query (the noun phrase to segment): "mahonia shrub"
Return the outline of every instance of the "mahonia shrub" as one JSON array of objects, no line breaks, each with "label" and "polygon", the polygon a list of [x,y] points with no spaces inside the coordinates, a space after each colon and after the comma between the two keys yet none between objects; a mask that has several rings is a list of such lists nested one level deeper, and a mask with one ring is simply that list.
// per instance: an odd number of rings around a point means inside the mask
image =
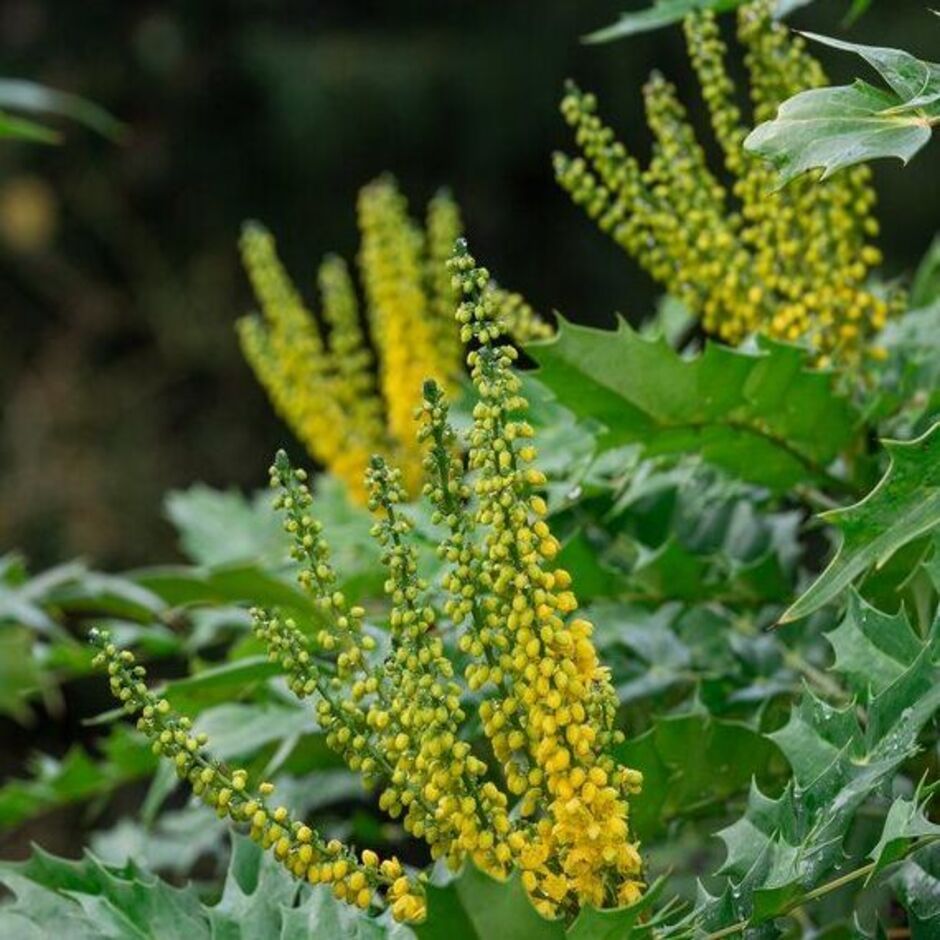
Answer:
[{"label": "mahonia shrub", "polygon": [[[577,204],[654,278],[701,320],[705,330],[735,345],[754,332],[789,341],[805,340],[823,365],[833,358],[848,362],[857,360],[868,339],[883,327],[900,298],[886,299],[864,285],[871,269],[882,261],[880,251],[869,241],[879,233],[870,170],[862,164],[820,181],[805,176],[776,192],[776,169],[742,146],[752,125],[743,115],[725,64],[726,50],[713,11],[703,9],[685,18],[686,42],[732,186],[711,169],[674,86],[655,73],[644,88],[647,119],[655,139],[650,163],[644,168],[598,115],[596,98],[570,84],[560,109],[574,132],[581,156],[554,155],[556,178]],[[738,38],[745,49],[754,123],[771,119],[782,102],[801,90],[823,86],[827,80],[819,63],[807,52],[804,41],[774,19],[772,0],[759,0],[738,9]]]},{"label": "mahonia shrub", "polygon": [[[407,202],[392,179],[385,176],[364,187],[359,194],[358,211],[361,239],[359,256],[367,329],[361,320],[357,294],[347,264],[337,256],[326,257],[318,269],[321,319],[311,313],[278,259],[273,236],[257,223],[246,224],[241,241],[242,257],[262,314],[243,317],[237,327],[244,354],[277,410],[314,458],[344,482],[355,500],[363,504],[368,496],[363,477],[374,452],[392,459],[402,470],[405,487],[413,495],[421,485],[421,456],[412,433],[413,411],[420,402],[421,381],[432,376],[450,395],[460,380],[464,350],[452,323],[456,296],[445,264],[463,227],[458,205],[446,192],[440,192],[428,203],[425,229],[409,217]],[[548,335],[549,327],[520,296],[493,285],[487,289],[517,342]]]},{"label": "mahonia shrub", "polygon": [[[445,563],[443,624],[428,601],[428,587],[419,574],[402,470],[374,454],[364,477],[386,576],[390,648],[383,654],[366,628],[364,608],[351,604],[340,590],[304,470],[294,469],[282,451],[271,468],[271,479],[300,570],[299,582],[315,601],[321,620],[313,636],[275,609],[254,609],[254,629],[298,696],[312,699],[329,746],[379,794],[379,806],[454,870],[467,861],[499,879],[518,866],[524,886],[542,915],[572,917],[583,904],[606,908],[636,901],[643,891],[642,861],[630,830],[629,801],[643,782],[639,773],[614,762],[609,749],[624,738],[614,727],[617,699],[592,641],[593,625],[580,616],[569,573],[554,563],[560,546],[545,519],[544,475],[538,468],[515,358],[489,277],[459,241],[450,265],[461,341],[473,345],[466,359],[477,398],[464,442],[449,422],[445,390],[433,378],[424,381],[418,415],[424,477],[423,492],[443,533],[438,551]],[[205,736],[194,736],[189,722],[149,690],[134,656],[97,633],[98,663],[107,667],[114,692],[194,791],[220,814],[242,824],[298,878],[331,885],[336,896],[365,909],[383,897],[398,920],[419,921],[425,913],[422,880],[405,874],[400,863],[325,840],[282,807],[270,806],[271,784],[251,785],[245,772],[212,761]],[[469,700],[475,703],[487,748],[477,752],[465,736]]]}]

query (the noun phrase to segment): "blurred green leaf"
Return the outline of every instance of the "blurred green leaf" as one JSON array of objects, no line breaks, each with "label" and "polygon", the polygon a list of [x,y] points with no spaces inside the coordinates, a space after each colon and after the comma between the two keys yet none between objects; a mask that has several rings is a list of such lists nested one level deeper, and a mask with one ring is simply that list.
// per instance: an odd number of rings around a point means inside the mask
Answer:
[{"label": "blurred green leaf", "polygon": [[4,113],[0,110],[0,138],[4,138],[44,144],[58,144],[61,140],[61,134],[36,122]]},{"label": "blurred green leaf", "polygon": [[911,288],[909,299],[910,308],[914,310],[921,308],[940,300],[940,235],[937,235],[932,243],[917,269]]},{"label": "blurred green leaf", "polygon": [[146,741],[130,732],[123,726],[116,726],[100,745],[101,757],[94,757],[79,745],[73,746],[61,760],[38,754],[29,765],[30,777],[7,780],[0,789],[0,830],[9,829],[41,814],[60,807],[110,793],[118,786],[153,772],[157,762]]},{"label": "blurred green leaf", "polygon": [[271,506],[270,496],[262,490],[249,499],[237,491],[220,491],[198,484],[184,491],[173,491],[165,497],[165,512],[178,531],[182,548],[192,561],[199,565],[216,566],[241,562],[281,565],[288,556],[289,541],[277,516]]},{"label": "blurred green leaf", "polygon": [[[602,43],[653,30],[679,22],[689,15],[700,10],[712,10],[717,13],[725,13],[740,6],[748,0],[654,0],[652,6],[633,12],[622,12],[619,20],[610,26],[590,34],[583,39],[587,43]],[[797,8],[809,5],[813,0],[777,0],[775,12],[776,17],[784,17]]]},{"label": "blurred green leaf", "polygon": [[105,137],[118,141],[125,133],[125,126],[100,106],[80,96],[55,90],[31,81],[16,79],[0,79],[0,109],[52,116],[63,117],[83,125]]}]

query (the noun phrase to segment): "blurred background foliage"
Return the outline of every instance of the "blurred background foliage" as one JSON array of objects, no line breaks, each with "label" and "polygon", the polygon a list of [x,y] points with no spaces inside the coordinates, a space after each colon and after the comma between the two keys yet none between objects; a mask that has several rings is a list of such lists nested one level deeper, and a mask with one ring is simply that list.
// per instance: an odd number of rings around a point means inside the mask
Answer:
[{"label": "blurred background foliage", "polygon": [[[678,27],[606,46],[582,46],[577,37],[614,20],[622,0],[571,2],[324,2],[84,3],[7,0],[0,9],[0,75],[37,81],[99,101],[128,126],[120,145],[71,126],[61,148],[7,143],[0,150],[0,254],[4,331],[0,354],[0,509],[5,545],[22,547],[34,569],[82,554],[106,568],[172,557],[175,535],[159,513],[163,492],[201,479],[215,486],[259,486],[274,447],[289,440],[239,354],[232,322],[251,305],[235,243],[242,219],[261,218],[276,234],[297,282],[311,286],[318,259],[333,249],[352,259],[357,243],[354,202],[358,187],[386,169],[396,174],[416,211],[440,184],[449,184],[462,204],[477,254],[540,310],[559,309],[578,322],[608,324],[617,310],[636,322],[652,309],[656,288],[568,202],[553,181],[549,153],[568,139],[556,106],[567,75],[598,92],[613,123],[641,153],[647,141],[639,87],[654,66],[676,79],[693,110],[698,101]],[[890,163],[877,165],[888,276],[911,271],[936,226],[927,158],[905,172]],[[856,41],[896,45],[936,59],[926,28],[936,29],[919,2],[877,4],[848,34]],[[798,13],[795,24],[837,34],[846,4],[827,0]],[[836,79],[855,64],[822,55]]]}]

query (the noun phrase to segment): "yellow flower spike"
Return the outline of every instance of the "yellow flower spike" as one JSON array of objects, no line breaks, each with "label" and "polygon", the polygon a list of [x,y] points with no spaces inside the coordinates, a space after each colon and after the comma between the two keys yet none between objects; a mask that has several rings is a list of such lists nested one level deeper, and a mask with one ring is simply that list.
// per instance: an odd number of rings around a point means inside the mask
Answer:
[{"label": "yellow flower spike", "polygon": [[329,345],[337,376],[337,398],[342,407],[348,411],[350,422],[371,452],[384,448],[386,435],[384,424],[383,404],[377,389],[373,357],[360,324],[358,305],[354,286],[345,261],[338,256],[332,255],[324,259],[318,270],[318,280],[325,322],[330,326]]},{"label": "yellow flower spike", "polygon": [[256,794],[247,785],[247,772],[241,769],[231,771],[211,757],[207,749],[208,739],[202,734],[194,747],[188,746],[190,721],[167,708],[147,688],[145,671],[130,652],[116,649],[105,632],[92,630],[89,639],[97,651],[93,664],[108,671],[129,714],[138,715],[137,728],[158,745],[158,753],[173,762],[180,777],[190,783],[202,801],[237,823],[251,821],[251,835],[294,875],[314,883],[323,879],[321,865],[327,858],[332,874],[355,882],[358,891],[353,902],[367,907],[376,889],[395,890],[395,896],[411,899],[404,912],[411,913],[424,909],[419,885],[400,875],[400,865],[394,858],[380,862],[374,852],[369,859],[373,864],[360,863],[351,849],[333,839],[328,844],[315,830],[292,819],[286,807],[267,809],[262,786]]},{"label": "yellow flower spike", "polygon": [[426,219],[427,252],[426,271],[432,325],[441,361],[441,372],[449,389],[462,373],[464,351],[454,324],[454,311],[459,300],[455,294],[447,264],[456,241],[463,233],[463,225],[459,207],[448,190],[439,190],[428,204]]},{"label": "yellow flower spike", "polygon": [[726,50],[713,12],[699,10],[685,19],[685,32],[691,60],[733,183],[729,194],[714,180],[672,86],[655,74],[644,90],[648,121],[656,139],[650,164],[644,170],[597,116],[595,98],[569,86],[560,109],[573,130],[582,157],[555,156],[556,177],[572,198],[651,275],[701,319],[705,330],[735,344],[754,332],[807,344],[820,363],[836,359],[855,364],[901,300],[887,301],[866,290],[864,282],[881,255],[867,241],[877,233],[870,171],[864,166],[849,169],[824,181],[802,178],[776,193],[774,170],[742,149],[749,125],[772,116],[784,99],[807,87],[818,87],[826,78],[803,41],[773,19],[773,0],[761,0],[739,7],[738,37],[746,52],[754,119],[743,117],[724,63]]},{"label": "yellow flower spike", "polygon": [[334,363],[326,350],[317,322],[303,303],[277,256],[273,238],[264,228],[253,222],[244,229],[241,242],[243,261],[262,309],[263,320],[243,320],[240,329],[243,350],[278,411],[315,458],[334,470],[355,493],[373,443],[358,433],[344,433],[345,410],[338,392],[338,379]]},{"label": "yellow flower spike", "polygon": [[[243,260],[264,316],[239,319],[237,329],[244,355],[278,411],[313,458],[341,479],[356,502],[365,503],[364,475],[371,453],[379,453],[402,466],[407,492],[413,496],[420,486],[421,458],[412,434],[412,412],[420,402],[422,380],[433,375],[451,392],[456,390],[462,366],[463,347],[452,316],[457,301],[445,263],[461,230],[459,209],[451,197],[441,192],[428,205],[426,235],[408,215],[405,200],[391,178],[382,178],[363,188],[358,202],[361,243],[359,258],[370,329],[368,337],[360,321],[356,291],[344,261],[332,255],[325,259],[318,270],[324,334],[280,263],[272,236],[258,224],[246,225],[241,242]],[[550,329],[519,295],[494,288],[494,294],[512,334],[521,342],[550,335]]]},{"label": "yellow flower spike", "polygon": [[422,235],[408,215],[404,198],[390,179],[380,179],[360,191],[358,207],[362,239],[359,262],[368,303],[373,339],[379,351],[380,380],[386,404],[390,437],[402,447],[396,455],[402,466],[408,488],[414,492],[420,479],[420,458],[406,443],[412,440],[414,410],[419,403],[422,381],[429,376],[446,381],[447,364],[441,362],[435,350],[435,335],[427,297],[423,291]]},{"label": "yellow flower spike", "polygon": [[[549,905],[611,902],[608,887],[640,874],[639,856],[629,839],[627,793],[607,788],[609,795],[602,800],[589,790],[590,801],[576,796],[594,768],[613,764],[604,752],[612,739],[615,698],[604,670],[599,671],[587,621],[571,619],[570,630],[579,637],[574,645],[563,626],[577,605],[567,573],[548,566],[558,547],[546,523],[531,510],[532,490],[544,483],[544,476],[520,459],[519,414],[526,409],[519,378],[511,368],[517,353],[510,345],[499,345],[500,328],[488,288],[488,273],[477,266],[464,245],[460,243],[450,264],[463,299],[456,316],[465,333],[481,344],[467,358],[479,398],[470,435],[469,466],[477,474],[474,483],[478,504],[475,524],[487,532],[482,541],[481,579],[491,586],[487,626],[503,635],[508,649],[504,685],[481,714],[488,734],[515,714],[516,702],[523,703],[518,716],[532,763],[543,772],[544,798],[528,791],[523,799],[527,809],[545,814],[519,854],[523,867],[533,869],[551,858],[552,867],[536,873],[537,887]],[[536,637],[528,625],[543,624]]]}]

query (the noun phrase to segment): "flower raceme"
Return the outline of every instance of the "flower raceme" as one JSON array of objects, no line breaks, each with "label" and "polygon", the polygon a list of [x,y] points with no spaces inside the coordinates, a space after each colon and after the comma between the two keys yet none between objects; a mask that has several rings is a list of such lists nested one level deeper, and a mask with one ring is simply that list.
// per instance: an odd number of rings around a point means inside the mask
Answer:
[{"label": "flower raceme", "polygon": [[[743,149],[748,130],[725,67],[725,50],[713,11],[698,11],[684,21],[687,44],[732,185],[730,194],[710,168],[674,87],[655,73],[644,88],[647,119],[655,139],[650,164],[644,169],[599,117],[595,98],[570,85],[560,108],[582,154],[576,158],[555,154],[555,173],[562,186],[619,245],[702,321],[705,330],[735,344],[757,330],[778,339],[807,342],[824,364],[833,357],[850,363],[860,358],[867,340],[884,326],[893,304],[863,286],[870,269],[880,263],[881,253],[868,240],[878,233],[870,171],[862,165],[820,181],[806,177],[775,193],[774,169]],[[825,73],[801,40],[772,18],[772,0],[759,0],[739,8],[738,37],[745,50],[755,122],[771,119],[780,103],[801,90],[825,84]]]},{"label": "flower raceme", "polygon": [[[237,325],[243,352],[275,407],[313,457],[344,481],[356,502],[366,502],[365,473],[372,453],[380,453],[400,466],[408,493],[416,493],[420,485],[421,453],[415,448],[411,422],[424,378],[433,377],[449,392],[455,388],[462,370],[463,348],[452,318],[457,299],[445,263],[463,227],[458,206],[444,191],[429,201],[425,231],[408,216],[406,200],[387,176],[368,185],[360,191],[358,206],[361,241],[359,257],[368,332],[361,321],[356,290],[345,261],[333,255],[323,260],[318,273],[322,317],[318,319],[307,307],[279,261],[272,235],[255,222],[245,226],[241,241],[242,256],[262,313],[242,318]],[[512,335],[520,342],[547,334],[549,328],[519,296],[493,286],[494,297]]]},{"label": "flower raceme", "polygon": [[[505,341],[499,299],[461,241],[449,262],[461,342],[473,345],[467,361],[477,400],[464,442],[449,422],[446,390],[432,378],[423,383],[417,417],[425,496],[443,533],[438,550],[444,564],[442,613],[433,608],[412,541],[403,472],[378,454],[370,458],[363,483],[386,576],[388,650],[379,654],[363,608],[351,603],[340,589],[304,470],[293,468],[283,451],[275,459],[270,478],[299,569],[298,580],[313,601],[315,626],[312,631],[277,609],[253,609],[254,630],[296,695],[312,701],[327,742],[378,796],[379,806],[454,871],[467,862],[500,879],[516,867],[536,908],[546,916],[572,917],[585,903],[600,907],[630,903],[642,895],[642,861],[630,831],[629,802],[642,783],[640,773],[616,764],[608,752],[623,735],[614,728],[616,703],[607,671],[598,660],[591,623],[579,615],[570,575],[555,562],[559,546],[547,523],[543,484],[511,343]],[[250,829],[297,877],[329,882],[338,896],[361,906],[389,905],[396,919],[413,922],[425,916],[422,879],[404,874],[398,862],[330,843],[280,810],[270,810],[241,773],[211,762],[202,740],[189,739],[188,726],[147,690],[140,667],[104,639],[99,659],[110,671],[115,692],[205,801]],[[467,737],[470,702],[477,708],[484,740]]]}]

